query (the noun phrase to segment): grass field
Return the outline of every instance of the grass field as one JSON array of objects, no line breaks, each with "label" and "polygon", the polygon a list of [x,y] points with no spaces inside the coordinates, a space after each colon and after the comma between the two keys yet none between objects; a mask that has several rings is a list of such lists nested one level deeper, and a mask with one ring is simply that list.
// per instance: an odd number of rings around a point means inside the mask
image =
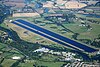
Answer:
[{"label": "grass field", "polygon": [[[40,43],[49,45],[50,44],[55,44],[57,43],[50,41],[52,40],[48,40],[48,39],[36,34],[25,29],[11,23],[6,23],[8,26],[10,28],[17,32],[19,37],[24,40],[26,41],[35,43],[38,42]],[[31,17],[31,21],[30,18],[27,19],[30,20],[31,22],[32,18]],[[15,18],[14,17],[14,19],[15,19]],[[26,33],[25,34],[25,32],[26,32]]]},{"label": "grass field", "polygon": [[[20,62],[17,67],[34,67],[33,64],[37,66],[41,66],[54,67],[60,67],[64,64],[66,63],[64,62],[58,62],[54,60],[56,59],[60,56],[57,56],[49,54],[43,54],[41,58],[38,60],[27,60],[26,58],[25,62]],[[3,62],[0,64],[4,67],[9,67],[13,65],[15,63],[16,63],[17,60],[14,60],[10,58],[5,57],[6,56],[9,56],[7,55],[11,53],[5,53],[3,55],[5,54],[5,56],[4,55],[5,58]],[[18,56],[22,57],[20,55],[16,54],[17,55],[13,54],[9,57],[15,56],[13,55]],[[15,50],[9,52],[14,52],[18,53],[16,50],[14,51]],[[0,59],[0,61],[1,61],[1,60]]]},{"label": "grass field", "polygon": [[[100,31],[100,24],[92,23],[88,23],[91,25],[92,29],[92,30],[81,33],[78,37],[80,39],[84,38],[82,39],[87,39],[94,40],[92,39],[97,38],[100,33],[99,29]],[[76,14],[77,18],[78,17],[84,18],[88,20],[93,20],[99,22],[100,22],[100,18],[97,18],[87,17],[80,14]]]},{"label": "grass field", "polygon": [[37,65],[39,66],[43,66],[52,67],[60,67],[65,63],[63,62],[45,62],[37,61]]},{"label": "grass field", "polygon": [[[34,67],[33,64],[35,64],[37,66],[41,66],[54,67],[60,67],[64,64],[66,63],[64,62],[46,62],[35,60],[27,60],[23,63],[19,63],[18,66],[19,67]],[[5,59],[1,65],[4,67],[9,67],[17,61],[15,60],[9,59]]]},{"label": "grass field", "polygon": [[26,67],[33,67],[33,65],[37,65],[35,66],[38,67],[39,65],[39,67],[43,66],[52,67],[60,67],[64,64],[66,63],[64,62],[57,62],[53,61],[58,57],[50,54],[43,54],[41,58],[38,60],[26,60],[25,63],[21,63],[17,66]]},{"label": "grass field", "polygon": [[[81,34],[77,37],[80,39],[88,39],[93,40],[94,38],[98,38],[97,37],[100,33],[99,29],[100,30],[99,26],[100,28],[100,24],[91,23],[90,25],[91,25],[93,29],[89,31],[88,31],[86,27],[83,27],[79,26],[81,23],[81,21],[79,21],[74,23],[68,24],[63,24],[63,26],[64,26],[68,29],[74,32],[74,33],[78,33]],[[45,24],[45,26],[41,26],[39,22],[37,25],[49,30],[64,36],[70,38],[72,37],[73,33],[72,32],[68,32],[64,31],[66,32],[62,34],[63,30],[61,29],[65,29],[63,27],[59,26],[58,26],[55,24]],[[56,28],[51,28],[51,27],[55,27]],[[99,18],[98,21],[100,21]],[[45,22],[40,22],[43,23]]]},{"label": "grass field", "polygon": [[[17,17],[15,18],[10,18],[11,20],[22,19],[29,21],[32,23],[37,25],[41,27],[56,33],[66,37],[72,39],[72,34],[73,36],[75,32],[76,33],[80,33],[79,34],[77,38],[78,39],[88,39],[92,41],[96,38],[97,38],[100,33],[100,24],[92,23],[88,23],[91,25],[92,29],[93,30],[88,31],[86,27],[84,26],[78,26],[82,23],[81,22],[80,20],[75,22],[76,23],[70,23],[68,24],[67,22],[63,24],[62,25],[67,29],[71,30],[72,32],[65,31],[63,27],[59,26],[56,25],[58,24],[50,24],[47,22],[52,22],[44,19],[45,18],[37,17]],[[8,29],[9,28],[10,30],[10,28],[15,31],[16,31],[19,37],[23,40],[34,43],[38,42],[40,44],[45,45],[49,45],[49,47],[53,45],[53,47],[55,47],[54,45],[56,45],[59,49],[59,47],[63,47],[62,45],[58,45],[58,44],[41,36],[31,32],[18,26],[8,22],[9,21],[5,21],[5,23],[0,24],[0,26],[1,26]],[[37,66],[38,67],[46,66],[49,67],[60,67],[64,64],[67,64],[64,62],[58,62],[54,60],[58,60],[57,59],[62,57],[58,56],[57,56],[49,54],[43,54],[39,60],[34,60],[33,58],[30,60],[28,59],[24,62],[19,63],[18,66],[19,67],[33,67],[33,64]],[[5,52],[1,54],[0,57],[3,57],[5,58],[3,62],[0,64],[4,67],[9,67],[14,64],[17,60],[12,60],[11,58],[14,56],[18,56],[23,57],[23,55],[18,51],[14,49],[9,48],[7,44],[4,44],[0,43],[0,51],[3,52]],[[92,18],[88,17],[78,14],[76,14],[76,16],[88,19],[100,22],[100,19],[98,18]],[[29,45],[31,49],[35,49],[33,47],[31,48],[32,47],[28,44],[28,47]],[[38,23],[35,23],[34,20],[39,21]],[[20,44],[21,46],[28,43],[24,43],[25,44]],[[23,51],[27,49],[22,49]],[[17,46],[19,44],[18,42]],[[72,33],[73,31],[74,33]],[[1,59],[3,58],[0,58]]]},{"label": "grass field", "polygon": [[4,67],[10,67],[14,62],[15,64],[16,60],[6,59],[4,59],[3,63],[1,65]]},{"label": "grass field", "polygon": [[66,63],[62,62],[46,62],[34,60],[28,60],[24,63],[21,63],[17,66],[20,67],[35,67],[32,65],[36,65],[36,67],[38,67],[39,65],[39,67],[43,66],[52,67],[60,67],[64,64]]},{"label": "grass field", "polygon": [[10,47],[9,46],[9,45],[1,43],[0,44],[0,51],[5,53],[1,54],[1,56],[6,58],[10,58],[14,56],[21,56],[22,58],[22,56],[18,51],[13,49]]},{"label": "grass field", "polygon": [[4,60],[1,64],[1,66],[5,67],[9,67],[15,62],[17,61],[15,60],[10,59],[14,56],[22,56],[19,52],[15,50],[11,50],[11,48],[8,48],[7,44],[0,43],[0,51],[3,52],[0,56],[0,62],[2,58],[3,59],[2,57],[4,57]]},{"label": "grass field", "polygon": [[[81,20],[78,20],[80,21],[76,21],[75,23],[66,24],[68,23],[63,24],[63,26],[72,31],[75,33],[79,33],[78,37],[76,38],[79,39],[88,39],[92,41],[93,40],[95,39],[93,38],[97,38],[100,33],[99,29],[100,30],[99,26],[100,28],[100,24],[90,23],[89,23],[92,27],[93,29],[89,31],[88,31],[86,27],[78,26],[81,24]],[[68,38],[72,38],[72,35],[75,35],[71,32],[69,32],[65,31],[63,27],[59,26],[58,26],[55,24],[48,24],[48,22],[52,22],[44,19],[45,18],[37,17],[31,17],[33,18],[27,17],[28,18],[22,17],[24,18],[19,18],[22,19],[32,22],[32,23],[37,25],[41,27],[49,30],[56,33],[66,37]],[[38,40],[39,43],[43,42],[43,44],[57,44],[47,39],[45,39],[45,38],[38,35],[34,33],[32,33],[28,31],[28,34],[24,34],[25,30],[26,32],[27,30],[21,28],[13,24],[10,23],[7,25],[17,32],[20,37],[25,40],[31,42],[37,42]],[[100,21],[100,19],[96,18],[87,18],[89,19],[93,19],[99,21]],[[82,15],[77,14],[78,17],[84,17],[85,19],[85,16],[80,16]],[[41,21],[37,23],[36,22],[35,24],[34,20]],[[18,18],[12,18],[14,20]],[[18,28],[18,32],[17,30]]]},{"label": "grass field", "polygon": [[6,23],[2,23],[1,25],[0,23],[0,26],[8,29],[8,27],[4,24]]},{"label": "grass field", "polygon": [[77,17],[83,18],[88,20],[92,20],[100,22],[100,18],[91,17],[87,17],[81,14],[76,14]]}]

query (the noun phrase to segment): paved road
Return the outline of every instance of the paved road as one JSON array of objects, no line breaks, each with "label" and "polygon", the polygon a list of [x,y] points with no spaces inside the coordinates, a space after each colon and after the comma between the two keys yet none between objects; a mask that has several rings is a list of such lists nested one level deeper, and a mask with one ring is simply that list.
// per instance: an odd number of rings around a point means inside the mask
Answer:
[{"label": "paved road", "polygon": [[[60,44],[65,45],[72,48],[78,49],[77,48],[81,49],[87,52],[95,52],[95,51],[98,51],[95,49],[82,44],[72,40],[65,37],[45,29],[44,29],[29,22],[22,20],[21,19],[15,20],[15,22],[11,22],[19,26],[23,27],[22,27],[31,31],[34,32],[49,39],[52,40]],[[27,27],[24,27],[25,24],[27,26],[31,27],[31,28],[38,30],[38,31],[31,30],[30,28]],[[68,43],[72,45],[69,45],[65,43]],[[24,25],[20,25],[20,23]],[[40,32],[42,32],[41,34]],[[45,33],[44,35],[43,33]],[[47,34],[46,36],[45,34]],[[49,35],[48,37],[47,35]],[[51,38],[54,37],[54,38]],[[38,32],[38,31],[40,31]],[[52,36],[50,37],[50,36]],[[76,47],[78,47],[76,48]],[[55,39],[56,38],[56,39]]]}]

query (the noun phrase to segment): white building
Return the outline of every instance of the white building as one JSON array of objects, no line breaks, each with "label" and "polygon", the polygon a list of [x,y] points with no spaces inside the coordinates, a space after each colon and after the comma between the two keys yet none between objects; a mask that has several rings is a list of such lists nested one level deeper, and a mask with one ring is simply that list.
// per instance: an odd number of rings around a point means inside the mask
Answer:
[{"label": "white building", "polygon": [[11,58],[14,60],[18,60],[22,58],[21,57],[15,56]]},{"label": "white building", "polygon": [[45,48],[41,48],[34,51],[35,52],[45,52],[45,53],[49,52],[49,49]]}]

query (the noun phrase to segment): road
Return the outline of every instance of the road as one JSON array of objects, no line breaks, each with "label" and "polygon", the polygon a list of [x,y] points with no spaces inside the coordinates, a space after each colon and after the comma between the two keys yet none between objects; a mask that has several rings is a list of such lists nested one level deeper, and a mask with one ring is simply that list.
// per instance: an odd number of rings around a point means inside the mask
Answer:
[{"label": "road", "polygon": [[[95,49],[90,47],[83,44],[77,42],[73,40],[72,40],[60,35],[50,31],[40,27],[29,22],[19,19],[17,20],[16,20],[13,22],[11,23],[13,23],[28,30],[40,35],[49,39],[63,45],[76,49],[81,50],[83,50],[87,52],[94,52],[98,50]],[[34,29],[35,29],[35,30],[34,31]],[[70,44],[70,45],[69,46],[69,44]]]}]

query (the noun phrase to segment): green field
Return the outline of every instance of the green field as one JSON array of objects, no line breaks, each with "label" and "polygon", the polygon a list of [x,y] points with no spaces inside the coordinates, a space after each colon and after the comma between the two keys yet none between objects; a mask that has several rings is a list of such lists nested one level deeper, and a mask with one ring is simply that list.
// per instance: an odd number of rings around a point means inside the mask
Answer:
[{"label": "green field", "polygon": [[[93,30],[88,31],[87,27],[85,26],[79,26],[81,23],[81,19],[78,20],[73,23],[68,23],[66,22],[62,24],[64,27],[60,26],[56,25],[58,24],[51,23],[49,23],[53,21],[50,21],[46,20],[42,17],[21,17],[23,18],[20,17],[18,18],[10,18],[14,20],[17,19],[21,18],[19,19],[23,19],[29,21],[34,24],[46,29],[61,35],[74,40],[72,37],[73,37],[74,33],[78,33],[79,35],[77,37],[78,40],[75,40],[82,43],[87,43],[85,42],[91,41],[91,42],[96,38],[97,38],[100,33],[100,24],[95,23],[91,23],[87,20],[83,20],[88,24],[91,25],[92,29]],[[50,44],[56,44],[51,41],[46,40],[48,39],[42,38],[40,37],[42,36],[34,35],[36,36],[29,38],[31,37],[24,38],[25,41],[32,42],[32,41],[35,42],[37,41],[45,45],[45,44],[49,45]],[[89,19],[92,19],[96,21],[100,22],[100,19],[96,18],[85,17],[85,16],[78,14],[75,15],[78,17]],[[70,31],[65,31],[65,28],[69,30],[70,30]],[[39,22],[34,22],[34,20],[37,21]],[[69,32],[71,31],[72,31],[73,32]],[[82,40],[84,41],[81,41]]]},{"label": "green field", "polygon": [[[49,8],[50,10],[47,14],[48,9],[45,11],[46,8],[43,5],[43,8],[34,8],[39,5],[37,4],[44,5],[49,4],[49,1],[45,3],[43,3],[39,0],[39,3],[38,0],[36,1],[36,4],[32,3],[30,4],[29,3],[25,4],[25,7],[21,8],[17,7],[17,9],[15,9],[17,5],[17,4],[10,9],[10,5],[9,8],[6,6],[5,6],[7,10],[6,9],[3,13],[3,6],[0,7],[1,10],[0,15],[1,15],[0,18],[1,20],[4,14],[5,20],[4,18],[4,20],[0,22],[1,23],[0,26],[0,67],[62,67],[67,64],[70,63],[70,66],[73,66],[79,63],[83,62],[81,66],[88,62],[91,64],[96,64],[100,62],[99,59],[100,54],[98,54],[96,50],[96,52],[88,53],[88,52],[75,49],[78,44],[80,47],[81,45],[77,43],[76,43],[77,45],[74,45],[74,41],[72,44],[69,44],[69,41],[71,42],[70,40],[68,41],[66,42],[61,39],[57,39],[51,35],[45,34],[46,36],[51,37],[52,40],[49,40],[50,38],[49,39],[37,34],[32,32],[27,29],[21,27],[9,21],[14,21],[18,19],[20,19],[28,21],[33,24],[48,30],[57,34],[61,35],[72,40],[83,44],[93,48],[98,49],[100,48],[100,17],[99,19],[96,15],[100,15],[100,11],[97,9],[100,7],[98,6],[92,6],[81,9],[83,10],[71,9],[63,9],[64,6],[66,6],[66,4],[60,5],[61,7],[62,5],[61,9],[58,4],[56,5],[56,0],[53,4],[53,0],[51,4],[55,7]],[[15,17],[12,15],[11,17],[10,13],[14,14],[15,13],[20,13],[21,15],[21,11],[23,13],[27,13],[36,12],[40,14],[40,16],[36,16],[32,15],[32,17],[21,17],[22,15],[19,17]],[[40,48],[48,48],[47,53],[45,49],[43,50]],[[13,59],[13,57],[20,57],[20,59]],[[37,30],[34,30],[43,34],[45,33]],[[67,44],[75,48],[73,48],[66,46]],[[25,26],[32,29],[32,28],[28,26],[23,24]],[[77,62],[76,58],[77,59],[79,59],[79,62]],[[2,3],[4,3],[0,0],[0,4]],[[9,16],[5,16],[7,14],[9,14]],[[58,43],[62,43],[64,45],[62,45]],[[88,16],[84,14],[89,14]],[[54,38],[56,42],[53,41]],[[30,10],[31,8],[32,10],[32,11]],[[95,14],[93,15],[91,15],[91,14]],[[89,50],[92,51],[92,50],[93,49]],[[42,12],[43,9],[43,14]],[[7,13],[5,12],[8,11]],[[37,50],[39,49],[40,51]],[[62,0],[64,1],[66,0]],[[65,2],[67,3],[67,1]],[[33,4],[35,5],[31,5]],[[68,4],[67,6],[69,6]],[[79,4],[78,6],[80,6]],[[95,10],[96,8],[97,10]],[[75,63],[76,61],[77,63]],[[86,65],[88,65],[87,63]],[[59,9],[56,9],[57,8]],[[17,24],[17,21],[16,22]],[[84,49],[84,46],[83,47]]]},{"label": "green field", "polygon": [[100,18],[91,17],[87,17],[81,14],[76,14],[77,17],[82,18],[89,20],[92,20],[100,22]]},{"label": "green field", "polygon": [[[49,67],[60,67],[64,64],[66,63],[64,62],[52,62],[54,61],[50,62],[46,62],[35,60],[28,60],[24,63],[21,63],[17,66],[22,67],[35,67],[36,66],[37,67],[42,67],[40,66]],[[36,65],[34,66],[32,65]]]},{"label": "green field", "polygon": [[[75,33],[79,33],[80,35],[79,34],[78,39],[87,39],[94,40],[92,39],[97,38],[100,33],[100,30],[99,32],[100,28],[99,29],[100,25],[100,24],[90,23],[90,25],[91,25],[93,29],[89,31],[88,31],[86,27],[83,27],[79,26],[81,23],[81,21],[76,21],[78,22],[67,24],[63,24],[66,28],[74,32]],[[70,38],[72,37],[73,33],[71,32],[67,32],[63,30],[64,28],[60,26],[58,26],[55,24],[46,24],[43,26],[40,25],[43,24],[47,22],[51,22],[46,20],[45,21],[42,17],[42,19],[38,18],[37,20],[40,20],[41,22],[36,24],[37,25],[49,30],[64,36]],[[31,22],[32,22],[34,18],[27,18],[26,20],[30,21]],[[96,18],[91,18],[92,19],[99,21],[100,21],[100,19]],[[82,16],[81,15],[81,17],[82,17]],[[33,23],[35,24],[34,22]],[[63,32],[64,32],[64,33],[63,34]],[[89,19],[90,19],[90,18],[89,18]]]},{"label": "green field", "polygon": [[40,62],[39,60],[36,64],[38,65],[36,66],[41,66],[54,67],[60,67],[65,63],[63,62]]},{"label": "green field", "polygon": [[8,59],[4,59],[3,63],[0,64],[4,67],[10,67],[14,62],[15,64],[16,60]]}]

